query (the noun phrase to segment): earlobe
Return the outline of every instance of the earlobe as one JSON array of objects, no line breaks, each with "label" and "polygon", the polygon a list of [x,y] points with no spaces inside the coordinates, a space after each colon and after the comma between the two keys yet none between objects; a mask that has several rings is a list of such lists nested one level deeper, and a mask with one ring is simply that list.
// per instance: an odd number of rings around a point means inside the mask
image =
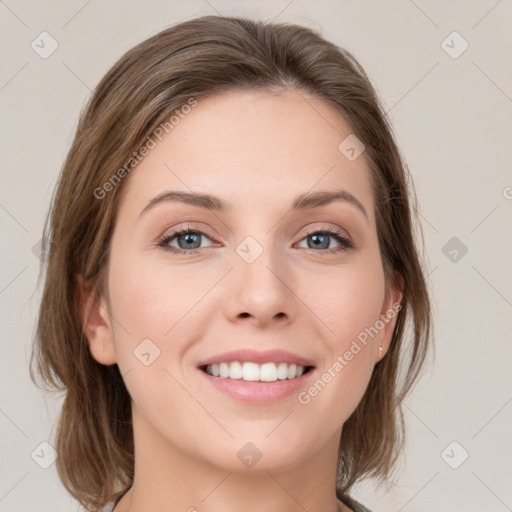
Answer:
[{"label": "earlobe", "polygon": [[77,283],[80,317],[83,331],[88,341],[91,354],[95,360],[101,364],[108,365],[116,364],[117,360],[113,339],[112,326],[107,301],[103,296],[95,292],[94,286],[89,283],[81,276],[77,276]]}]

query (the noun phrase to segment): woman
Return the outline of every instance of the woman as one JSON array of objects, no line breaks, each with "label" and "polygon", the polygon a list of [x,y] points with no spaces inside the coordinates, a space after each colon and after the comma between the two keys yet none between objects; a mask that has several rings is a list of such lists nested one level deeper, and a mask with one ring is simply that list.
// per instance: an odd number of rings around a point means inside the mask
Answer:
[{"label": "woman", "polygon": [[56,438],[58,474],[66,488],[89,511],[192,510],[366,511],[348,492],[365,476],[388,481],[403,443],[401,402],[419,375],[427,353],[431,326],[429,297],[414,237],[406,170],[375,91],[355,58],[310,30],[293,25],[256,23],[247,19],[206,16],[168,28],[127,52],[102,79],[81,117],[71,149],[63,167],[45,229],[46,274],[33,355],[33,379],[66,392]]}]

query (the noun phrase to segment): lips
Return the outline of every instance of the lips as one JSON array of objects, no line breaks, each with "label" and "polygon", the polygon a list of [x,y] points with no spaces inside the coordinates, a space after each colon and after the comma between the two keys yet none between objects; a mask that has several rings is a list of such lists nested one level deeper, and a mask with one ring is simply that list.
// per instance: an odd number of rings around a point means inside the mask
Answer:
[{"label": "lips", "polygon": [[250,349],[238,349],[238,350],[222,353],[204,360],[198,363],[197,367],[201,369],[205,369],[207,365],[227,363],[238,361],[243,364],[245,362],[251,362],[259,364],[272,363],[279,363],[283,362],[290,365],[294,364],[298,366],[311,367],[315,366],[313,361],[288,351],[276,349],[265,351],[257,351]]},{"label": "lips", "polygon": [[[210,374],[202,367],[196,370],[200,381],[205,384],[204,392],[204,396],[213,400],[217,399],[216,394],[212,395],[210,390],[214,390],[233,401],[246,406],[267,405],[288,399],[289,400],[296,398],[299,393],[310,384],[315,377],[317,370],[312,366],[307,366],[302,375],[290,378],[267,381],[258,380],[254,381],[247,381],[242,378],[240,379],[224,378]],[[229,354],[220,354],[220,358],[231,357]],[[251,365],[251,362],[244,362],[243,365]],[[265,359],[268,355],[260,354]],[[310,361],[299,358],[299,361]],[[214,363],[214,366],[223,366],[218,364]],[[207,367],[212,368],[212,365],[206,365]],[[292,367],[295,366],[292,362]]]}]

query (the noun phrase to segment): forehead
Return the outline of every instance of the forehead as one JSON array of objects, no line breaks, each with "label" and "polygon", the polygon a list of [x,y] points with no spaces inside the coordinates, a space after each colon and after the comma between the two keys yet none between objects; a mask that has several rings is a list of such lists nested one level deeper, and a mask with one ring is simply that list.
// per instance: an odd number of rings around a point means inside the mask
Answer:
[{"label": "forehead", "polygon": [[225,93],[198,100],[197,105],[181,116],[170,132],[162,136],[162,141],[153,136],[156,145],[130,173],[128,186],[123,201],[140,211],[151,198],[165,190],[207,192],[221,197],[241,207],[271,207],[277,203],[289,204],[296,195],[319,190],[345,190],[357,197],[366,207],[368,214],[372,216],[373,200],[367,163],[364,153],[352,162],[339,150],[339,146],[352,132],[351,127],[333,107],[324,101],[293,91],[287,90],[280,93],[246,91]]}]

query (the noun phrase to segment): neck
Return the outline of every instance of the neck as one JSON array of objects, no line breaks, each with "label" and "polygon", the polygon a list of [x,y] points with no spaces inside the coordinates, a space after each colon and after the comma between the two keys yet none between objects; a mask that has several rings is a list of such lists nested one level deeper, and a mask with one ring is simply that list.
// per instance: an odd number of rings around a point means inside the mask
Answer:
[{"label": "neck", "polygon": [[[260,460],[251,468],[245,468],[236,456],[238,451],[234,449],[233,465],[217,465],[206,457],[193,454],[163,438],[145,419],[143,415],[132,404],[135,448],[135,468],[133,485],[116,506],[114,512],[137,512],[147,510],[154,512],[168,512],[174,510],[193,512],[237,512],[241,510],[253,512],[266,512],[270,509],[282,512],[295,512],[299,510],[330,512],[348,512],[349,508],[337,500],[335,489],[338,452],[341,430],[337,430],[325,446],[318,447],[311,453],[301,453],[298,459],[278,464],[273,461],[265,463],[264,450]],[[231,440],[231,445],[247,445]]]}]

